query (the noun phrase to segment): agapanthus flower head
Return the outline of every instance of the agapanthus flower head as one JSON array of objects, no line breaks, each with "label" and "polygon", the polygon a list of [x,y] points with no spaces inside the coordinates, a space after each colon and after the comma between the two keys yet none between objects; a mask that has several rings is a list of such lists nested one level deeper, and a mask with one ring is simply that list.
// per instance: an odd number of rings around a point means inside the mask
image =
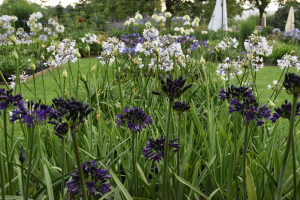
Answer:
[{"label": "agapanthus flower head", "polygon": [[85,33],[85,37],[81,38],[81,39],[83,43],[86,42],[88,44],[97,43],[97,36],[95,34],[89,33]]},{"label": "agapanthus flower head", "polygon": [[253,32],[244,43],[245,49],[249,52],[255,53],[257,55],[262,55],[269,56],[272,52],[272,46],[269,46],[267,42],[266,38],[258,35],[257,32]]},{"label": "agapanthus flower head", "polygon": [[256,120],[257,124],[257,126],[262,126],[264,123],[265,122],[261,120],[262,118],[266,119],[266,120],[270,118],[271,115],[270,114],[271,112],[267,106],[267,104],[263,105],[262,107],[258,108],[258,104],[255,98],[244,98],[244,99],[240,101],[236,99],[231,100],[229,109],[229,113],[235,112],[236,111],[240,113],[241,115],[245,117],[245,121],[248,122],[254,120]]},{"label": "agapanthus flower head", "polygon": [[[186,79],[183,79],[181,75],[179,78],[179,79],[172,80],[172,76],[169,74],[168,74],[165,82],[162,76],[159,76],[159,78],[161,82],[163,91],[168,98],[171,99],[176,99],[180,97],[185,91],[191,87],[192,87],[193,84],[190,84],[184,87],[184,85],[186,81]],[[156,95],[163,95],[159,93],[154,91],[152,93]]]},{"label": "agapanthus flower head", "polygon": [[[4,91],[6,90],[3,88],[1,88],[0,91],[0,110],[6,111],[8,107],[16,106],[17,103],[23,99],[21,95],[19,94],[15,95],[14,97],[13,92],[13,90],[12,89]],[[0,113],[1,115],[1,111]]]},{"label": "agapanthus flower head", "polygon": [[300,76],[295,73],[287,73],[285,74],[285,78],[283,84],[283,85],[286,90],[287,93],[292,94],[298,96],[300,93]]},{"label": "agapanthus flower head", "polygon": [[297,72],[300,68],[300,64],[297,58],[297,56],[293,56],[293,55],[286,54],[282,59],[278,60],[277,59],[278,67],[279,65],[281,69],[286,69],[284,68],[292,67],[294,66],[297,70]]},{"label": "agapanthus flower head", "polygon": [[226,49],[232,48],[236,49],[239,43],[237,42],[236,38],[233,38],[225,36],[225,37],[218,45],[219,49],[224,50],[228,50]]},{"label": "agapanthus flower head", "polygon": [[[154,140],[153,139],[149,137],[149,141],[146,142],[146,146],[142,151],[143,156],[148,159],[150,158],[151,159],[155,162],[155,161],[159,162],[161,158],[165,157],[164,156],[165,138],[165,137],[163,134],[161,137]],[[180,147],[179,143],[174,143],[179,139],[175,138],[177,139],[170,140],[169,143],[169,149],[174,151],[175,152],[179,151]]]},{"label": "agapanthus flower head", "polygon": [[27,123],[27,127],[31,127],[37,124],[41,125],[44,124],[51,115],[52,111],[53,113],[52,107],[41,103],[40,99],[39,102],[35,103],[32,101],[25,102],[21,100],[17,102],[12,113],[14,114],[11,116],[10,122],[13,122],[20,119],[24,121],[21,123]]},{"label": "agapanthus flower head", "polygon": [[[97,161],[87,161],[87,164],[83,163],[82,164],[81,166],[83,171],[86,184],[84,187],[86,187],[88,195],[92,195],[95,198],[99,196],[99,195],[103,195],[107,193],[111,190],[110,188],[111,184],[107,183],[107,179],[111,178],[112,176],[108,174],[109,170],[107,169],[97,168]],[[83,187],[80,183],[80,182],[78,170],[77,168],[74,173],[70,174],[70,175],[73,179],[67,182],[66,183],[66,187],[68,188],[68,192],[72,195],[75,195],[81,192],[81,187]]]},{"label": "agapanthus flower head", "polygon": [[151,117],[144,112],[141,108],[137,107],[130,108],[126,107],[124,110],[124,114],[119,113],[117,116],[117,120],[116,121],[118,126],[122,126],[123,125],[127,126],[132,133],[139,132],[143,129],[147,128],[146,127],[146,125],[152,125],[152,121]]},{"label": "agapanthus flower head", "polygon": [[253,98],[255,98],[255,97],[252,92],[252,89],[249,89],[249,87],[241,86],[242,87],[237,87],[233,85],[230,86],[232,87],[228,87],[227,92],[221,86],[221,91],[219,93],[220,99],[224,101],[225,99],[229,100],[236,99]]},{"label": "agapanthus flower head", "polygon": [[240,69],[241,65],[240,64],[237,60],[234,59],[230,59],[228,56],[222,63],[221,62],[217,68],[217,74],[226,78],[227,81],[230,75],[231,78],[234,78],[235,75],[241,75],[242,73],[242,71]]},{"label": "agapanthus flower head", "polygon": [[[292,104],[290,103],[286,100],[285,99],[285,103],[281,105],[281,109],[280,107],[276,108],[275,109],[274,107],[275,111],[270,119],[273,122],[271,123],[275,123],[280,117],[285,118],[289,120],[290,120],[291,112],[292,108]],[[296,106],[296,115],[300,116],[300,102],[298,102]]]},{"label": "agapanthus flower head", "polygon": [[21,148],[19,158],[20,163],[24,163],[25,159],[25,155],[23,146],[21,143]]},{"label": "agapanthus flower head", "polygon": [[186,111],[187,111],[192,107],[187,104],[189,103],[185,103],[183,100],[183,102],[179,101],[176,101],[173,106],[173,110],[175,110],[179,115],[185,112]]}]

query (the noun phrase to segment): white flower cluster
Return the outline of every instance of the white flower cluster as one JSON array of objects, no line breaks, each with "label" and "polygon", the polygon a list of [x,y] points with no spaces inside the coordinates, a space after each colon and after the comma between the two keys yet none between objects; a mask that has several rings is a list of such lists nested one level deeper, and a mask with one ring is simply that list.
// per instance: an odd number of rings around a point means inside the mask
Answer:
[{"label": "white flower cluster", "polygon": [[192,24],[193,27],[198,27],[199,25],[200,19],[197,17],[196,17],[191,24]]},{"label": "white flower cluster", "polygon": [[286,54],[281,60],[277,60],[278,66],[282,69],[283,69],[290,67],[294,67],[292,66],[296,67],[297,71],[300,69],[300,64],[297,58],[297,56],[294,56]]},{"label": "white flower cluster", "polygon": [[165,15],[165,17],[169,19],[170,17],[171,19],[172,15],[170,12],[166,12]]},{"label": "white flower cluster", "polygon": [[62,25],[61,25],[53,19],[51,17],[48,21],[48,24],[53,25],[53,26],[57,32],[62,33],[64,32],[65,27]]},{"label": "white flower cluster", "polygon": [[15,16],[4,15],[0,17],[0,25],[1,25],[3,30],[6,30],[6,34],[8,35],[12,35],[13,34],[15,30],[14,26],[11,25],[11,22],[14,22],[18,20],[19,19]]},{"label": "white flower cluster", "polygon": [[274,90],[278,95],[279,91],[284,90],[285,90],[285,88],[281,86],[283,85],[277,82],[279,81],[275,80],[272,82],[274,84],[272,85],[269,84],[267,87],[269,89],[271,89]]},{"label": "white flower cluster", "polygon": [[165,23],[166,21],[166,17],[165,16],[161,16],[156,14],[153,14],[152,17],[153,20],[154,18],[155,22],[160,23]]},{"label": "white flower cluster", "polygon": [[226,35],[225,38],[218,44],[218,48],[222,50],[226,50],[232,47],[236,49],[239,43],[237,42],[236,38],[233,38],[233,40],[230,36],[229,39]]},{"label": "white flower cluster", "polygon": [[227,80],[228,80],[229,76],[232,78],[234,78],[234,75],[241,75],[242,73],[241,69],[240,71],[241,64],[240,66],[240,62],[234,60],[230,60],[228,56],[223,62],[224,63],[219,64],[219,66],[217,68],[217,74],[223,77]]},{"label": "white flower cluster", "polygon": [[52,55],[55,56],[55,62],[51,59],[49,59],[47,63],[44,65],[47,65],[55,67],[62,65],[70,61],[74,63],[75,62],[78,60],[76,56],[77,49],[75,47],[75,40],[68,39],[64,39],[61,43],[57,44],[58,43],[52,43],[50,47],[47,48],[47,52],[52,52]]},{"label": "white flower cluster", "polygon": [[38,31],[42,30],[43,27],[41,23],[37,23],[38,20],[43,17],[42,13],[40,12],[35,12],[37,13],[32,13],[30,16],[28,22],[27,20],[27,24],[30,28],[31,29],[36,30],[34,31]]},{"label": "white flower cluster", "polygon": [[265,37],[260,36],[259,37],[257,32],[253,32],[249,37],[249,39],[246,39],[244,43],[245,48],[248,52],[252,52],[254,54],[258,55],[262,55],[269,56],[272,52],[272,46],[269,46]]},{"label": "white flower cluster", "polygon": [[130,18],[124,22],[124,26],[128,26],[132,24],[136,24],[135,25],[139,23],[143,18],[143,16],[138,12],[136,13],[134,18]]},{"label": "white flower cluster", "polygon": [[144,29],[143,33],[143,37],[148,41],[150,41],[152,39],[156,39],[158,37],[159,33],[159,31],[153,27],[145,29]]},{"label": "white flower cluster", "polygon": [[112,55],[115,48],[116,48],[116,50],[120,53],[122,53],[125,48],[124,42],[119,41],[119,39],[115,37],[109,37],[106,42],[104,42],[102,46],[107,55]]},{"label": "white flower cluster", "polygon": [[176,27],[175,26],[174,31],[180,31],[181,35],[187,36],[188,35],[189,35],[194,32],[194,29],[190,28],[191,29],[185,29],[182,27],[178,28],[180,27]]},{"label": "white flower cluster", "polygon": [[144,53],[145,56],[149,56],[154,53],[155,46],[153,45],[158,42],[157,41],[157,40],[152,42],[148,41],[147,41],[143,43],[139,43],[136,45],[135,52],[140,53],[138,52],[143,53]]},{"label": "white flower cluster", "polygon": [[97,36],[94,34],[89,33],[85,33],[85,37],[81,38],[81,39],[84,44],[85,42],[89,44],[96,43],[97,43]]}]

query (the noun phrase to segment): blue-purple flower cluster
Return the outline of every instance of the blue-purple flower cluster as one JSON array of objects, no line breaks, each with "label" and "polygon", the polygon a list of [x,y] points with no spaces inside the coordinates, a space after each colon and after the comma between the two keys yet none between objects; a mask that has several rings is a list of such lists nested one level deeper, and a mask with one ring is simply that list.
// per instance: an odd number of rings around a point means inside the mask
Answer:
[{"label": "blue-purple flower cluster", "polygon": [[[284,105],[283,103],[280,109],[280,107],[276,108],[274,108],[276,112],[272,114],[274,115],[269,119],[273,122],[271,123],[275,123],[280,117],[285,118],[289,120],[290,120],[291,112],[292,108],[292,104],[290,103],[289,103],[286,99]],[[300,102],[298,102],[296,106],[296,115],[300,116]]]},{"label": "blue-purple flower cluster", "polygon": [[143,129],[147,128],[146,127],[146,125],[152,125],[152,120],[150,116],[145,114],[145,113],[141,108],[137,107],[130,108],[126,107],[124,110],[124,114],[119,113],[117,116],[117,118],[116,122],[118,126],[122,126],[123,125],[127,126],[132,133],[139,132]]},{"label": "blue-purple flower cluster", "polygon": [[[146,141],[146,146],[142,151],[143,156],[147,158],[148,160],[149,158],[152,159],[155,163],[155,161],[159,162],[162,157],[163,159],[164,155],[165,137],[163,134],[161,137],[154,140],[153,139],[149,137],[149,141],[147,143]],[[180,147],[179,143],[176,143],[174,142],[178,140],[177,138],[174,139],[169,141],[169,146],[170,150],[174,148],[173,152],[175,152],[179,151]]]},{"label": "blue-purple flower cluster", "polygon": [[233,84],[230,89],[229,87],[227,92],[222,88],[219,94],[220,95],[220,99],[224,100],[227,99],[230,101],[229,113],[238,112],[243,116],[245,117],[245,121],[248,122],[254,120],[256,120],[257,124],[257,126],[261,126],[265,123],[260,119],[264,118],[265,120],[269,119],[271,115],[271,111],[269,109],[266,104],[259,108],[258,109],[258,104],[253,94],[251,88],[250,90],[246,87],[235,87]]},{"label": "blue-purple flower cluster", "polygon": [[[87,164],[83,163],[82,164],[81,166],[84,174],[84,177],[86,181],[86,186],[88,193],[88,195],[92,195],[94,198],[99,196],[100,193],[102,195],[108,193],[110,190],[110,185],[111,184],[107,183],[107,179],[111,178],[112,176],[108,174],[109,170],[107,169],[97,168],[97,162],[95,161],[87,161]],[[75,195],[79,193],[82,186],[80,184],[80,180],[78,171],[78,167],[72,175],[71,173],[72,180],[67,182],[66,183],[66,187],[68,188],[68,192],[72,195]]]},{"label": "blue-purple flower cluster", "polygon": [[[0,110],[6,111],[7,109],[7,108],[11,107],[15,105],[20,101],[24,98],[19,94],[15,95],[14,97],[13,93],[12,95],[13,91],[12,89],[5,91],[5,89],[0,89]],[[1,111],[0,113],[1,115]]]}]

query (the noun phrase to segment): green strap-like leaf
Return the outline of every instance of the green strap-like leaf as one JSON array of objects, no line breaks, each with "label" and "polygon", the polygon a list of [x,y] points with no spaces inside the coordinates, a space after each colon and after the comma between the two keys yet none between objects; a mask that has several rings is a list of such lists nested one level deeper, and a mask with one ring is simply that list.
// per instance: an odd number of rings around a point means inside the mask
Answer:
[{"label": "green strap-like leaf", "polygon": [[247,187],[248,199],[251,200],[257,200],[257,198],[255,186],[253,178],[249,167],[247,165],[246,168],[246,179]]}]

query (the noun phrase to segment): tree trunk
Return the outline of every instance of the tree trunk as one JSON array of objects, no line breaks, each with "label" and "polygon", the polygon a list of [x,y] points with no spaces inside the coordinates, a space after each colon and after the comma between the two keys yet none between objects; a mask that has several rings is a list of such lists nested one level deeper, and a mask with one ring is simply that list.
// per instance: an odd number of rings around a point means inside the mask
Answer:
[{"label": "tree trunk", "polygon": [[259,9],[259,18],[260,22],[259,20],[260,24],[258,25],[263,26],[264,20],[263,22],[263,17],[264,9]]},{"label": "tree trunk", "polygon": [[[166,12],[170,12],[173,13],[171,12],[172,4],[171,0],[165,0],[166,10]],[[170,29],[171,25],[171,20],[170,19],[168,20],[167,18],[166,23],[166,28],[169,29]]]}]

